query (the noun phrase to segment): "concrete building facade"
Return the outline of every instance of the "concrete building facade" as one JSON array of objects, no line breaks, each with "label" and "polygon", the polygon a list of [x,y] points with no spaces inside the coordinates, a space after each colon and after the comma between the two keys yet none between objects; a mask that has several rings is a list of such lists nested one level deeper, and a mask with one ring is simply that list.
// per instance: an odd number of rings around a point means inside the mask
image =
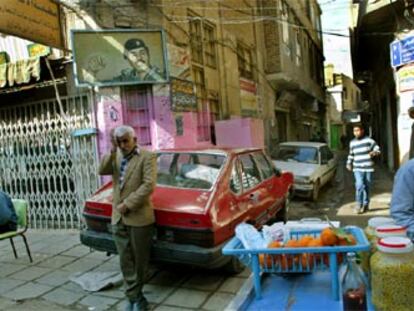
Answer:
[{"label": "concrete building facade", "polygon": [[341,146],[341,135],[348,138],[344,141],[348,141],[352,136],[351,120],[346,119],[348,114],[348,116],[353,114],[357,116],[363,111],[363,106],[361,102],[361,91],[351,78],[341,73],[335,73],[334,65],[330,64],[325,67],[325,83],[327,90],[328,118],[329,142],[332,149],[339,149]]},{"label": "concrete building facade", "polygon": [[[388,1],[383,0],[379,1],[360,1],[355,6],[358,18],[353,33],[353,59],[355,80],[360,82],[363,101],[368,103],[371,116],[371,125],[373,129],[373,135],[383,149],[382,160],[391,170],[396,170],[401,164],[407,160],[409,155],[411,128],[413,121],[408,115],[408,109],[412,104],[413,92],[410,87],[401,89],[399,85],[399,72],[404,71],[406,66],[400,66],[396,68],[391,68],[390,43],[395,40],[401,40],[413,30],[414,15],[412,9],[414,1]],[[412,76],[409,72],[404,78]]]},{"label": "concrete building facade", "polygon": [[[256,22],[259,7],[238,1],[214,2],[196,1],[190,5],[171,1],[156,1],[148,2],[125,1],[124,5],[112,5],[107,2],[95,3],[88,6],[80,2],[76,5],[68,2],[65,12],[67,24],[65,29],[112,29],[121,27],[127,29],[144,28],[161,28],[165,31],[170,81],[164,84],[122,87],[109,87],[94,89],[97,106],[100,153],[107,149],[107,132],[119,123],[129,123],[128,100],[139,99],[148,110],[146,121],[137,131],[139,140],[149,148],[156,149],[211,146],[216,144],[230,146],[270,146],[270,132],[265,132],[265,125],[275,123],[274,111],[275,93],[265,74],[263,48],[264,43],[262,25]],[[190,108],[180,104],[172,94],[176,88],[181,89],[189,84],[189,96],[194,96],[196,104]],[[115,121],[107,116],[112,108],[121,113]],[[79,92],[74,85],[69,92]]]},{"label": "concrete building facade", "polygon": [[308,0],[294,1],[274,0],[261,1],[262,7],[262,15],[267,16],[274,16],[274,19],[267,19],[263,23],[265,38],[265,66],[266,76],[276,91],[275,115],[277,131],[274,137],[274,141],[299,140],[310,140],[315,133],[319,132],[326,135],[324,78],[323,65],[324,60],[320,18],[321,14],[320,8],[316,1]]}]

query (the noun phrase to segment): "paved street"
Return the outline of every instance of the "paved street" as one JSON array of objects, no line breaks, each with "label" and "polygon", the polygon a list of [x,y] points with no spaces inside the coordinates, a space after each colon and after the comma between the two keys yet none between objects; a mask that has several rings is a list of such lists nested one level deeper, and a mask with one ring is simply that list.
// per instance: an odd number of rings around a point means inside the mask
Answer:
[{"label": "paved street", "polygon": [[354,183],[353,174],[345,169],[346,154],[342,152],[338,155],[339,163],[335,180],[334,185],[328,185],[323,188],[318,202],[312,202],[296,198],[292,201],[290,208],[290,219],[300,219],[304,217],[317,217],[325,220],[325,214],[331,219],[340,221],[344,225],[355,225],[365,227],[369,218],[377,216],[389,215],[389,204],[391,197],[393,178],[392,174],[382,167],[376,167],[373,181],[370,207],[368,212],[361,215],[356,215],[352,212],[355,205]]},{"label": "paved street", "polygon": [[[78,285],[70,281],[69,277],[77,272],[96,271],[119,271],[117,256],[107,256],[103,253],[91,251],[80,244],[78,231],[47,231],[31,230],[27,234],[35,263],[30,264],[22,242],[17,238],[19,259],[15,261],[9,242],[4,240],[0,244],[0,310],[122,310],[124,302],[122,290],[118,287],[94,293],[86,292]],[[247,269],[237,276],[229,276],[220,271],[205,271],[180,267],[151,267],[149,281],[144,290],[153,310],[223,310],[234,297],[251,272]],[[392,176],[383,169],[377,169],[373,190],[371,209],[366,215],[354,215],[352,211],[353,205],[353,182],[351,173],[347,172],[340,165],[335,184],[324,189],[319,201],[314,203],[299,199],[294,199],[291,208],[291,219],[299,219],[303,217],[318,217],[323,218],[326,213],[331,219],[339,220],[344,224],[355,224],[365,227],[368,217],[388,214],[388,206],[392,184]]]},{"label": "paved street", "polygon": [[[121,288],[115,288],[94,293],[88,293],[75,283],[69,281],[69,277],[77,272],[96,271],[118,271],[118,256],[112,256],[108,257],[103,253],[91,251],[80,244],[78,232],[74,231],[41,231],[33,230],[27,233],[33,255],[34,263],[30,264],[21,241],[17,242],[19,260],[13,258],[11,247],[7,240],[0,243],[0,310],[122,310],[124,301]],[[229,303],[249,274],[248,270],[234,277],[227,277],[221,272],[210,272],[178,267],[158,268],[152,267],[149,283],[145,286],[144,291],[154,310],[177,310],[190,309],[219,310]]]}]

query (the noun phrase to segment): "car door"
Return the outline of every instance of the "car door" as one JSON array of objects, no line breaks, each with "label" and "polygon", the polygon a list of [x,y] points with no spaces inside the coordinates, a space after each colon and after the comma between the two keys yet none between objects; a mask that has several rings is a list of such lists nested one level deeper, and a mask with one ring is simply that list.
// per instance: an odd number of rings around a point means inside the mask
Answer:
[{"label": "car door", "polygon": [[240,216],[244,218],[243,214],[247,214],[248,205],[248,201],[244,199],[243,192],[243,185],[241,169],[241,164],[237,156],[233,161],[231,167],[230,179],[229,190],[230,188],[229,210],[232,215],[232,220],[238,219]]},{"label": "car door", "polygon": [[246,212],[250,222],[259,227],[265,222],[267,216],[266,205],[268,198],[268,192],[263,183],[263,178],[259,169],[251,153],[245,153],[238,156],[241,166],[241,172],[242,188],[241,201],[247,206]]},{"label": "car door", "polygon": [[321,176],[320,178],[321,182],[322,185],[328,182],[332,177],[333,172],[334,170],[334,166],[333,155],[329,150],[327,146],[322,146],[320,149],[320,155],[321,159],[320,164],[321,162],[321,168],[320,172]]},{"label": "car door", "polygon": [[267,211],[267,218],[269,219],[273,218],[282,206],[284,199],[284,194],[286,193],[286,189],[284,189],[283,182],[281,175],[276,175],[276,171],[273,165],[269,159],[265,155],[262,151],[254,153],[254,158],[263,177],[262,186],[266,189],[267,193],[267,198],[263,201],[264,207]]},{"label": "car door", "polygon": [[328,166],[329,170],[329,176],[328,180],[329,180],[335,177],[336,169],[337,167],[337,163],[334,155],[330,149],[328,148],[330,147],[326,147],[327,149]]}]

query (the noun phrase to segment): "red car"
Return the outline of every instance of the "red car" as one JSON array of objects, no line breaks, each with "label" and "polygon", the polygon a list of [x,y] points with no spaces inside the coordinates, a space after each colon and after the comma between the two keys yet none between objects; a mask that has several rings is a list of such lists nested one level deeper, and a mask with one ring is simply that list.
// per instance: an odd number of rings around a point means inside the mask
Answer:
[{"label": "red car", "polygon": [[[236,259],[221,254],[222,247],[234,234],[235,226],[242,222],[249,222],[260,228],[263,224],[279,220],[287,221],[289,197],[293,183],[293,175],[287,172],[283,173],[276,169],[267,155],[260,149],[209,149],[207,150],[173,150],[161,151],[157,153],[158,172],[157,177],[157,185],[152,196],[156,219],[156,237],[154,241],[152,256],[152,261],[180,263],[209,268],[217,268],[223,266],[234,272],[240,269],[240,265]],[[88,228],[81,231],[81,243],[98,250],[116,254],[116,249],[112,238],[110,222],[112,209],[112,184],[108,183],[98,190],[96,194],[86,202],[83,214]]]}]

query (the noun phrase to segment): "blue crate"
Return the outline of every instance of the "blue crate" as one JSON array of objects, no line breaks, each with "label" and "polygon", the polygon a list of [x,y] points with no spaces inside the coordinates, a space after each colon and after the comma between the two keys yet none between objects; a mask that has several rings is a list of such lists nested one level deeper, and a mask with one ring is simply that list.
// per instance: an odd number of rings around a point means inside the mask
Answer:
[{"label": "blue crate", "polygon": [[[309,273],[317,270],[322,271],[330,270],[331,274],[331,293],[334,300],[339,300],[340,294],[338,268],[338,254],[344,255],[348,252],[352,252],[369,251],[370,245],[362,229],[354,226],[347,226],[344,231],[352,234],[356,239],[356,245],[345,246],[319,247],[281,248],[267,249],[257,249],[251,250],[245,249],[240,240],[236,237],[232,238],[224,247],[222,251],[224,255],[231,255],[236,256],[249,265],[253,272],[255,292],[257,300],[261,298],[261,291],[260,278],[262,272],[269,273]],[[299,239],[303,236],[308,235],[315,237],[319,237],[322,229],[315,230],[291,230],[290,235],[290,239]],[[259,256],[263,256],[263,266],[259,262]],[[306,254],[307,260],[302,258],[302,254]]]}]

